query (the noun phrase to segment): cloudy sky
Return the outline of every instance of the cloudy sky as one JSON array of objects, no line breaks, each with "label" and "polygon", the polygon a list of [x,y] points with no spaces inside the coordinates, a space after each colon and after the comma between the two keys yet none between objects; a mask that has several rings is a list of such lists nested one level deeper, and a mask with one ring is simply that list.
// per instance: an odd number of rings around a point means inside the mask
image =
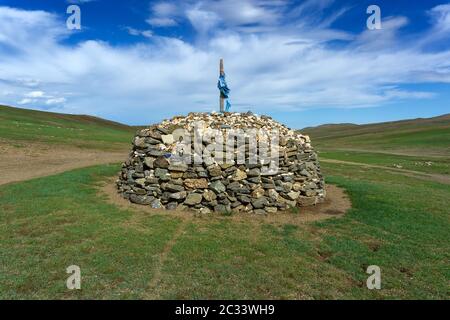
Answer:
[{"label": "cloudy sky", "polygon": [[[303,1],[265,0],[196,0],[192,1],[104,0],[0,0],[0,104],[59,112],[95,115],[130,124],[149,124],[174,115],[195,111],[210,111],[218,109],[217,79],[219,58],[223,57],[231,94],[232,111],[252,111],[259,114],[268,114],[296,128],[325,123],[353,122],[362,123],[437,115],[450,112],[450,1],[415,1],[307,0]],[[69,30],[66,25],[67,7],[75,3],[81,8],[81,30]],[[377,4],[381,10],[381,30],[367,30],[367,6]]]}]

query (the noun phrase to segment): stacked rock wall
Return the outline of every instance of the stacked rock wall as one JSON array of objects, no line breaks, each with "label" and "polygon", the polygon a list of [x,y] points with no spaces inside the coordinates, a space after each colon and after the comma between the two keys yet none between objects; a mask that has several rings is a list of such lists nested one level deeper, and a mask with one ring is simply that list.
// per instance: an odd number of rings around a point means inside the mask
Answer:
[{"label": "stacked rock wall", "polygon": [[[251,113],[190,113],[187,117],[178,116],[138,132],[133,141],[133,148],[120,173],[117,182],[118,189],[122,196],[134,203],[150,206],[154,208],[179,209],[192,209],[199,212],[206,213],[213,211],[222,213],[239,212],[250,212],[259,214],[272,213],[292,207],[313,205],[323,201],[325,196],[324,183],[317,156],[312,147],[309,137],[300,134],[265,116],[258,116]],[[227,140],[205,138],[212,129],[227,138],[233,130],[246,133],[241,145],[235,140],[231,140],[234,152],[230,155],[223,154],[215,149],[206,158],[201,150],[185,140],[194,140],[200,136],[202,150],[218,144],[223,146],[223,151],[227,150]],[[248,131],[253,132],[277,132],[277,138],[272,140],[258,134],[257,141],[249,139]],[[276,151],[268,160],[261,156],[264,146]],[[256,162],[252,150],[257,151]]]}]

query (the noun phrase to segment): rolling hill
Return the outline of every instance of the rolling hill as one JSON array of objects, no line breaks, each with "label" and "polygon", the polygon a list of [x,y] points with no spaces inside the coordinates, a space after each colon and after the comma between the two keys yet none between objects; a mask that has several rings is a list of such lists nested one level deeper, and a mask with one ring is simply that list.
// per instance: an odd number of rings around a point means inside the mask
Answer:
[{"label": "rolling hill", "polygon": [[0,106],[0,138],[9,142],[36,142],[48,144],[60,144],[92,149],[110,150],[121,149],[128,146],[136,128],[119,123],[87,115],[73,115],[39,111],[4,106]]},{"label": "rolling hill", "polygon": [[349,150],[386,152],[396,154],[441,156],[450,156],[450,114],[440,116],[431,118],[425,118],[363,125],[349,124],[330,124],[313,127],[308,127],[300,130],[302,133],[310,135],[314,144],[318,149]]}]

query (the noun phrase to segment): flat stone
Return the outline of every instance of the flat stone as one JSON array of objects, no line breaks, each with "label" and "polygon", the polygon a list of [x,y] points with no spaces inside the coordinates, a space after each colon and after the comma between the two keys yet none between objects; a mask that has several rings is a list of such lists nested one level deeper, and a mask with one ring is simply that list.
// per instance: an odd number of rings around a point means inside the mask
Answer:
[{"label": "flat stone", "polygon": [[210,202],[216,199],[217,197],[215,193],[211,190],[205,190],[203,194],[203,198],[208,202]]},{"label": "flat stone", "polygon": [[210,209],[206,207],[203,207],[199,209],[199,213],[203,214],[207,214],[211,213],[211,210]]},{"label": "flat stone", "polygon": [[238,169],[239,170],[236,170],[232,176],[232,180],[235,181],[239,181],[243,180],[247,178],[247,176],[246,172],[242,171]]},{"label": "flat stone", "polygon": [[158,178],[154,177],[147,177],[146,180],[148,184],[158,184],[159,181]]},{"label": "flat stone", "polygon": [[171,178],[175,179],[182,178],[183,176],[183,172],[171,171],[170,174]]},{"label": "flat stone", "polygon": [[214,177],[222,175],[222,171],[220,167],[221,166],[216,165],[212,165],[207,168],[210,176],[213,177]]},{"label": "flat stone", "polygon": [[161,134],[159,132],[152,130],[148,132],[148,136],[149,136],[155,139],[160,140],[161,140]]},{"label": "flat stone", "polygon": [[202,199],[202,195],[197,193],[191,193],[186,197],[186,201],[185,199],[184,204],[189,205],[195,205],[201,203]]},{"label": "flat stone", "polygon": [[276,213],[278,211],[277,207],[266,207],[264,208],[267,213]]},{"label": "flat stone", "polygon": [[170,196],[171,199],[180,200],[185,199],[187,195],[187,192],[185,191],[179,191],[181,192],[172,193]]},{"label": "flat stone", "polygon": [[156,199],[151,202],[151,207],[154,209],[158,209],[162,207],[161,201],[158,199]]},{"label": "flat stone", "polygon": [[247,172],[247,176],[252,177],[259,177],[261,172],[260,173],[260,169],[259,168],[256,168],[252,169]]},{"label": "flat stone", "polygon": [[260,215],[265,215],[266,213],[266,211],[262,209],[255,209],[254,212],[255,214]]},{"label": "flat stone", "polygon": [[168,175],[168,171],[167,169],[157,168],[156,167],[154,174],[157,177],[161,179],[163,179],[167,177]]},{"label": "flat stone", "polygon": [[277,191],[273,189],[269,189],[268,191],[267,189],[267,193],[266,191],[268,197],[273,200],[276,201],[278,200],[280,196],[279,195]]},{"label": "flat stone", "polygon": [[155,168],[160,168],[167,169],[169,167],[169,163],[167,159],[163,156],[159,156],[154,160],[153,164]]},{"label": "flat stone", "polygon": [[163,156],[165,153],[164,151],[157,149],[150,149],[147,151],[147,155],[155,157]]},{"label": "flat stone", "polygon": [[308,177],[312,176],[311,175],[306,169],[304,169],[300,171],[300,175]]},{"label": "flat stone", "polygon": [[202,178],[198,179],[186,179],[184,180],[184,184],[187,188],[192,189],[204,189],[208,188],[208,182],[205,178]]},{"label": "flat stone", "polygon": [[240,202],[244,204],[247,204],[251,202],[251,198],[245,195],[241,195],[237,197]]},{"label": "flat stone", "polygon": [[170,202],[166,205],[166,209],[169,210],[173,210],[177,209],[178,203],[176,202]]},{"label": "flat stone", "polygon": [[215,181],[210,184],[209,188],[218,194],[226,191],[226,188],[222,182],[219,181]]},{"label": "flat stone", "polygon": [[172,171],[183,172],[187,171],[188,167],[187,165],[183,163],[178,163],[180,164],[170,164],[168,167],[169,171]]},{"label": "flat stone", "polygon": [[131,202],[138,204],[145,205],[149,205],[154,199],[154,197],[149,196],[145,195],[141,195],[131,194],[129,199],[130,199]]},{"label": "flat stone", "polygon": [[252,205],[255,209],[260,209],[265,207],[268,203],[268,202],[267,198],[263,197],[258,198],[251,201]]},{"label": "flat stone", "polygon": [[302,184],[301,184],[297,182],[293,184],[292,189],[295,191],[301,191],[302,189]]},{"label": "flat stone", "polygon": [[226,188],[229,190],[233,191],[234,192],[238,192],[242,187],[242,186],[238,181],[234,181],[236,182],[233,182],[229,184],[228,184]]},{"label": "flat stone", "polygon": [[246,180],[252,183],[256,183],[257,184],[261,182],[261,178],[259,177],[252,177],[250,178],[249,178]]},{"label": "flat stone", "polygon": [[165,190],[172,192],[177,192],[184,191],[184,187],[183,186],[171,183],[167,183],[165,187]]},{"label": "flat stone", "polygon": [[158,144],[162,143],[161,142],[160,140],[155,139],[151,137],[146,137],[145,140],[146,143],[149,144],[153,145]]},{"label": "flat stone", "polygon": [[265,190],[263,188],[259,187],[258,188],[252,191],[251,193],[251,197],[254,198],[260,198],[260,197],[264,196],[265,192]]},{"label": "flat stone", "polygon": [[164,144],[168,145],[174,143],[175,139],[174,141],[174,136],[172,134],[169,134],[165,135],[161,135],[161,138]]},{"label": "flat stone", "polygon": [[144,178],[138,178],[140,179],[136,179],[135,182],[137,184],[143,187],[145,187],[145,185],[146,179]]},{"label": "flat stone", "polygon": [[305,184],[305,189],[317,189],[317,184],[313,182],[309,182]]},{"label": "flat stone", "polygon": [[138,148],[144,149],[148,147],[149,145],[146,143],[145,138],[137,137],[135,137],[134,141],[134,145]]},{"label": "flat stone", "polygon": [[148,168],[152,169],[154,168],[153,163],[155,159],[156,158],[149,157],[145,157],[144,159],[144,163]]},{"label": "flat stone", "polygon": [[221,214],[229,214],[231,211],[231,207],[229,205],[219,204],[215,206],[214,207],[214,211]]}]

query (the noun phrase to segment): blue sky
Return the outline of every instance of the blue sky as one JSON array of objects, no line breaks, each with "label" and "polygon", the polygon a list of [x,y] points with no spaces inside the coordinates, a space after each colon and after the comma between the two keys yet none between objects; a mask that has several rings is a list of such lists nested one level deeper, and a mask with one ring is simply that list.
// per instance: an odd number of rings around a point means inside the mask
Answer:
[{"label": "blue sky", "polygon": [[[259,114],[268,114],[294,128],[330,123],[352,122],[365,123],[438,115],[450,112],[450,1],[358,1],[318,0],[295,1],[273,0],[190,0],[186,1],[44,0],[0,0],[0,104],[58,112],[90,114],[130,124],[147,124],[190,111],[210,111],[218,109],[218,91],[216,87],[219,58],[223,57],[231,94],[232,111],[243,112],[250,110]],[[66,9],[71,4],[77,4],[81,10],[81,30],[68,30],[66,26]],[[373,3],[381,8],[381,30],[368,30],[366,8]]]}]

